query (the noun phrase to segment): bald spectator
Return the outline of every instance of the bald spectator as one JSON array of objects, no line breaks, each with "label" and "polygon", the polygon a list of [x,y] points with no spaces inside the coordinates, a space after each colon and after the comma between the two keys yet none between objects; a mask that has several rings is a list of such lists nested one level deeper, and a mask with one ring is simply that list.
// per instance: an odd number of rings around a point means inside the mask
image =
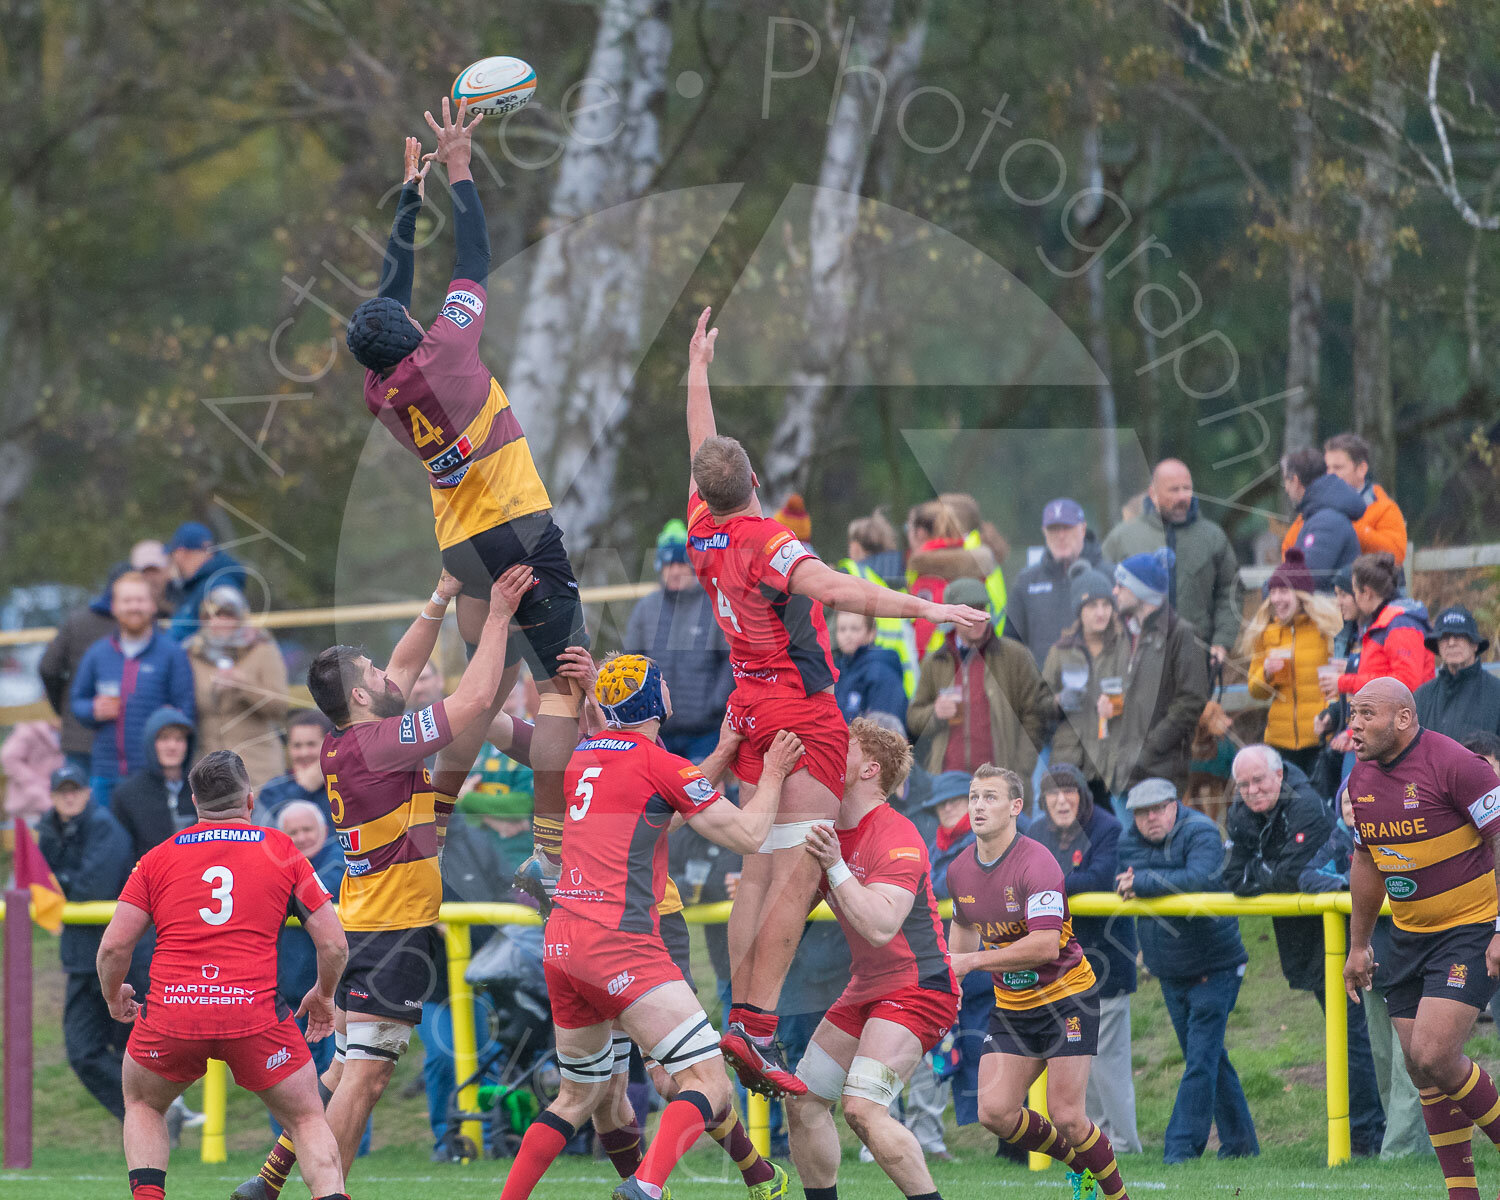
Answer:
[{"label": "bald spectator", "polygon": [[1140,517],[1121,522],[1103,541],[1103,555],[1116,564],[1136,554],[1149,554],[1165,546],[1173,551],[1176,559],[1169,573],[1166,601],[1209,647],[1214,661],[1222,664],[1239,633],[1240,601],[1237,578],[1238,564],[1228,538],[1220,526],[1201,516],[1190,470],[1182,461],[1168,458],[1156,465]]},{"label": "bald spectator", "polygon": [[1043,509],[1041,524],[1046,547],[1039,561],[1020,572],[1010,585],[1005,635],[1024,643],[1040,666],[1045,663],[1048,653],[1077,615],[1071,600],[1070,569],[1079,561],[1106,573],[1113,568],[1104,562],[1098,540],[1088,525],[1083,507],[1075,501],[1065,497],[1052,500]]},{"label": "bald spectator", "polygon": [[1363,515],[1366,505],[1357,492],[1341,479],[1327,471],[1323,455],[1312,449],[1302,449],[1283,456],[1281,463],[1284,491],[1296,509],[1300,523],[1298,534],[1284,555],[1294,547],[1298,549],[1318,591],[1332,593],[1334,576],[1358,557],[1361,551],[1353,523]]}]

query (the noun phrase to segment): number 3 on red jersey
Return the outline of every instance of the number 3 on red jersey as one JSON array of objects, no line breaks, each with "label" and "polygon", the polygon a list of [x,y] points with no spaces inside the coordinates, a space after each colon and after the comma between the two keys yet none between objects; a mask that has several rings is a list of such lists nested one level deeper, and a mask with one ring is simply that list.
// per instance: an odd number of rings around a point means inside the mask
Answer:
[{"label": "number 3 on red jersey", "polygon": [[201,877],[202,881],[214,885],[209,897],[218,903],[218,908],[199,907],[198,914],[203,921],[213,926],[224,925],[233,914],[233,896],[234,876],[228,868],[221,866],[213,866],[204,871]]},{"label": "number 3 on red jersey", "polygon": [[602,767],[590,767],[583,770],[575,789],[575,796],[583,800],[582,804],[569,805],[568,815],[574,822],[581,822],[585,817],[592,802],[594,791],[592,781],[602,774]]}]

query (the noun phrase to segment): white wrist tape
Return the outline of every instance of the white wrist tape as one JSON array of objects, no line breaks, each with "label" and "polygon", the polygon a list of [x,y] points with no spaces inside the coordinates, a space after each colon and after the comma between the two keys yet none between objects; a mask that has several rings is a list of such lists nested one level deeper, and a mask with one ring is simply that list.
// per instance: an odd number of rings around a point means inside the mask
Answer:
[{"label": "white wrist tape", "polygon": [[852,872],[845,862],[841,859],[828,868],[826,873],[830,889],[835,889],[846,881],[853,878]]},{"label": "white wrist tape", "polygon": [[435,590],[430,598],[431,602],[442,608],[446,608],[449,602],[448,599]]}]

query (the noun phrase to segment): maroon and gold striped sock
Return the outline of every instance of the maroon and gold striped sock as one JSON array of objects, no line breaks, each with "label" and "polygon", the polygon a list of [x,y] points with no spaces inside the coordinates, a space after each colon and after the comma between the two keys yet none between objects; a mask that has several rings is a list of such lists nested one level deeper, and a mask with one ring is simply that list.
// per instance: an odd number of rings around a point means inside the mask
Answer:
[{"label": "maroon and gold striped sock", "polygon": [[1476,1063],[1471,1062],[1471,1069],[1465,1083],[1450,1096],[1470,1121],[1493,1142],[1500,1146],[1500,1093],[1490,1075]]},{"label": "maroon and gold striped sock", "polygon": [[643,1132],[640,1126],[633,1123],[630,1126],[598,1132],[599,1142],[621,1179],[627,1179],[635,1172],[642,1159],[641,1147]]},{"label": "maroon and gold striped sock", "polygon": [[722,1114],[715,1114],[715,1125],[708,1130],[711,1137],[718,1142],[741,1172],[745,1185],[752,1188],[773,1178],[774,1174],[770,1164],[756,1150],[732,1105]]},{"label": "maroon and gold striped sock", "polygon": [[1005,1140],[1025,1151],[1045,1154],[1071,1167],[1075,1160],[1075,1150],[1045,1117],[1033,1110],[1023,1107],[1020,1111],[1019,1123],[1013,1132],[1005,1136]]},{"label": "maroon and gold striped sock", "polygon": [[1449,1200],[1479,1200],[1471,1143],[1471,1122],[1458,1102],[1436,1089],[1421,1089],[1420,1094],[1424,1122],[1444,1175]]},{"label": "maroon and gold striped sock", "polygon": [[1093,1173],[1099,1195],[1105,1200],[1126,1200],[1126,1192],[1111,1144],[1106,1136],[1097,1126],[1091,1124],[1089,1133],[1074,1149],[1073,1168],[1089,1170]]},{"label": "maroon and gold striped sock", "polygon": [[259,1175],[265,1184],[271,1200],[275,1200],[286,1185],[289,1175],[297,1161],[294,1145],[288,1133],[282,1133],[259,1171]]}]

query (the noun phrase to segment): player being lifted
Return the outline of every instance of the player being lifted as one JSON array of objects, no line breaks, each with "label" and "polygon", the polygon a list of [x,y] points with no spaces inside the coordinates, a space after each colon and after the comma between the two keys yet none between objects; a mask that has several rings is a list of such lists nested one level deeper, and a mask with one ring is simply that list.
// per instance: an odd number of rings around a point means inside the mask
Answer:
[{"label": "player being lifted", "polygon": [[[488,612],[477,649],[453,695],[416,712],[405,712],[405,696],[433,652],[447,596],[457,584],[445,571],[437,592],[395,648],[384,672],[360,649],[340,645],[319,653],[306,676],[314,702],[335,727],[324,740],[321,759],[335,826],[348,863],[341,889],[340,914],[349,935],[349,960],[338,989],[335,1058],[321,1078],[329,1124],[339,1144],[347,1175],[369,1116],[391,1078],[436,983],[437,923],[441,898],[439,819],[433,782],[423,762],[477,724],[482,737],[502,674],[511,618],[534,581],[528,565],[509,568],[491,588]],[[236,1200],[275,1200],[298,1156],[293,1136],[283,1134],[258,1174],[235,1189]]]},{"label": "player being lifted", "polygon": [[1485,760],[1444,735],[1419,727],[1413,693],[1397,679],[1379,678],[1365,685],[1352,699],[1349,729],[1357,761],[1346,783],[1354,816],[1355,851],[1349,879],[1352,905],[1350,949],[1344,973],[1347,993],[1359,1003],[1375,969],[1370,937],[1384,897],[1389,897],[1394,925],[1384,976],[1388,1007],[1409,1074],[1420,1092],[1424,1120],[1451,1200],[1479,1200],[1471,1142],[1472,1126],[1500,1145],[1500,1095],[1490,1074],[1464,1053],[1465,1041],[1496,989],[1500,968],[1500,940],[1495,859],[1500,847],[1500,781]]},{"label": "player being lifted", "polygon": [[[227,1061],[239,1085],[255,1093],[303,1148],[302,1174],[314,1198],[347,1200],[338,1147],[325,1119],[307,1040],[277,996],[277,940],[290,907],[301,919],[317,950],[318,977],[295,1016],[308,1018],[307,1039],[320,1040],[334,1030],[334,990],[346,959],[345,937],[328,894],[308,862],[284,833],[250,825],[253,796],[243,761],[231,751],[207,753],[191,770],[188,782],[198,821],[144,855],[127,881],[98,951],[98,976],[112,1016],[132,1027],[123,1064],[125,1153],[133,1200],[163,1200],[170,1147],[165,1111],[186,1088],[204,1074],[209,1057]],[[136,944],[152,924],[156,930],[149,995],[139,1004],[125,979]]]},{"label": "player being lifted", "polygon": [[[530,665],[541,697],[532,752],[535,779],[534,856],[518,871],[518,882],[540,900],[556,879],[562,816],[562,772],[577,741],[578,690],[557,672],[559,650],[587,642],[576,581],[527,442],[504,391],[479,357],[491,258],[485,217],[470,168],[472,134],[483,115],[465,124],[467,102],[461,103],[455,120],[445,96],[440,125],[429,112],[425,116],[438,138],[437,150],[423,157],[418,138],[406,139],[404,184],[383,265],[378,295],[355,309],[346,332],[349,349],[366,370],[364,399],[372,414],[426,467],[443,565],[463,584],[456,608],[460,631],[471,647],[479,640],[491,583],[516,564],[527,564],[539,583],[522,601],[506,656],[506,675],[496,705],[508,694],[523,656]],[[414,268],[413,239],[427,171],[434,160],[447,166],[457,250],[452,280],[438,315],[425,332],[410,314]],[[434,770],[434,789],[450,802],[469,772],[481,746],[486,722],[458,735],[439,757]]]},{"label": "player being lifted", "polygon": [[793,730],[805,747],[801,767],[786,781],[772,831],[757,853],[746,857],[729,924],[733,1001],[721,1047],[746,1087],[769,1094],[805,1094],[806,1088],[786,1066],[774,1039],[778,998],[821,876],[816,860],[802,849],[808,829],[835,816],[844,785],[849,732],[833,695],[835,677],[823,606],[880,617],[923,618],[935,623],[953,622],[976,630],[989,620],[988,613],[964,606],[943,605],[891,590],[827,567],[783,525],[763,517],[749,458],[737,440],[717,435],[708,379],[718,330],[708,330],[710,310],[704,309],[690,343],[687,412],[692,474],[688,503],[689,557],[729,644],[735,685],[729,704],[730,720],[745,739],[731,770],[751,795],[760,777],[762,758],[778,730]]},{"label": "player being lifted", "polygon": [[[802,749],[795,735],[783,731],[766,751],[762,787],[741,809],[720,795],[700,769],[656,744],[660,725],[671,713],[670,693],[654,663],[639,654],[608,661],[600,672],[595,690],[609,723],[605,731],[580,743],[566,771],[567,805],[563,872],[545,932],[544,963],[563,1083],[558,1097],[530,1126],[507,1177],[501,1200],[524,1200],[579,1127],[609,1096],[616,1055],[611,1032],[616,1023],[672,1077],[679,1091],[663,1111],[655,1138],[634,1173],[615,1189],[616,1200],[660,1200],[669,1173],[700,1135],[724,1123],[733,1103],[716,1032],[660,939],[658,911],[666,887],[667,833],[679,815],[705,837],[740,853],[751,852],[768,834],[784,780]],[[730,750],[724,746],[714,757],[726,761]]]},{"label": "player being lifted", "polygon": [[[1097,1047],[1099,1007],[1094,973],[1073,933],[1061,869],[1045,846],[1017,832],[1017,819],[1024,807],[1024,784],[1015,772],[985,764],[974,771],[969,798],[970,821],[977,841],[950,864],[947,883],[954,905],[950,947],[954,973],[961,979],[971,971],[988,971],[994,979],[995,1001],[979,1073],[979,1116],[984,1127],[1024,1150],[1047,1154],[1068,1166],[1075,1200],[1101,1193],[1105,1200],[1124,1200],[1126,1193],[1108,1137],[1085,1114],[1085,1098],[1090,1064]],[[1029,1088],[1046,1069],[1048,1118],[1025,1106]]]},{"label": "player being lifted", "polygon": [[940,1200],[917,1138],[887,1110],[913,1072],[958,1018],[959,997],[931,884],[928,849],[913,823],[886,802],[911,771],[912,754],[904,736],[861,718],[850,727],[845,788],[836,826],[818,824],[807,834],[806,849],[826,875],[825,892],[851,947],[852,979],[816,1029],[796,1072],[809,1091],[786,1101],[792,1156],[808,1200],[835,1200],[841,1152],[830,1107],[841,1100],[848,1123],[901,1193],[912,1200]]}]

